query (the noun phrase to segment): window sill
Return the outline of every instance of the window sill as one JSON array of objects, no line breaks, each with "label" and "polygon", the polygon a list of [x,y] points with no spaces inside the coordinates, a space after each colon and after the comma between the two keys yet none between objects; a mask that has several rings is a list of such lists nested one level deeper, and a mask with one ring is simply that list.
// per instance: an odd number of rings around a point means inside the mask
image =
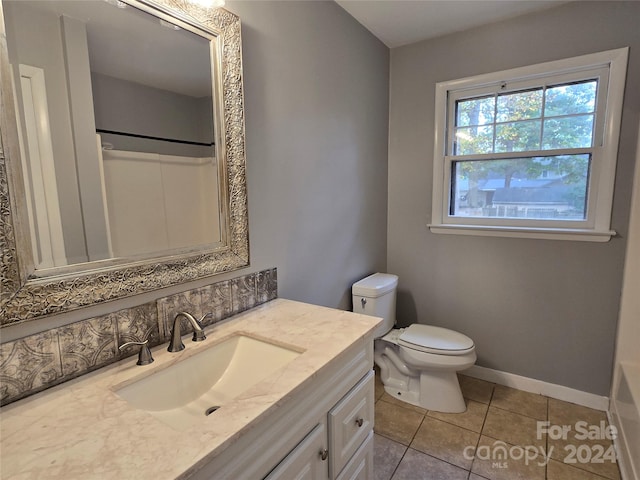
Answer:
[{"label": "window sill", "polygon": [[427,225],[432,233],[445,234],[518,238],[557,240],[582,241],[593,242],[607,242],[617,233],[613,230],[599,231],[579,229],[555,228],[537,228],[515,227],[485,226],[450,224],[430,224]]}]

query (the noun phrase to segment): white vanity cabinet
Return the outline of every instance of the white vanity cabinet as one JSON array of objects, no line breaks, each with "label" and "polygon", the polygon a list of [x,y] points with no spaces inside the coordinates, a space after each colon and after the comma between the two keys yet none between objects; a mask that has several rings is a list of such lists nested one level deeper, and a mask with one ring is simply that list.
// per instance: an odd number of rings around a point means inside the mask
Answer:
[{"label": "white vanity cabinet", "polygon": [[264,480],[325,480],[327,477],[326,461],[328,457],[328,449],[326,449],[326,429],[324,424],[318,424],[285,458],[278,465]]},{"label": "white vanity cabinet", "polygon": [[327,429],[324,422],[318,424],[277,466],[264,480],[290,480],[294,479],[325,480],[343,480],[368,479],[372,469],[372,448],[374,408],[374,372],[370,372],[327,413]]},{"label": "white vanity cabinet", "polygon": [[374,478],[373,465],[373,441],[374,435],[373,431],[370,431],[367,437],[337,478],[336,480],[370,480]]},{"label": "white vanity cabinet", "polygon": [[371,340],[360,339],[349,349],[335,359],[274,408],[270,415],[188,478],[215,480],[221,479],[307,480],[367,480],[372,478],[373,458],[374,391],[373,346]]},{"label": "white vanity cabinet", "polygon": [[334,406],[328,413],[329,435],[329,476],[332,480],[337,478],[340,473],[372,432],[374,421],[374,373],[372,369],[357,385]]},{"label": "white vanity cabinet", "polygon": [[[373,336],[380,318],[281,299],[276,299],[209,328],[205,342],[188,342],[185,351],[175,354],[161,346],[154,348],[155,363],[141,368],[130,358],[86,375],[70,384],[57,386],[4,408],[0,417],[1,479],[40,478],[66,480],[82,470],[87,478],[105,480],[128,479],[135,470],[137,480],[277,480],[369,480],[374,477],[372,455],[374,411]],[[201,370],[207,371],[224,357],[212,354],[231,337],[244,336],[297,352],[294,358],[257,383],[250,383],[253,363],[241,372],[230,370],[228,388],[234,389],[233,382],[252,385],[227,400],[207,401],[195,410],[197,416],[187,418],[183,408],[177,408],[169,422],[152,413],[152,402],[136,406],[121,395],[124,389],[135,385],[144,390],[146,402],[153,397],[145,386],[151,380],[163,386],[169,372],[198,373],[198,382],[204,382]],[[267,363],[275,360],[273,348],[266,350],[253,346],[248,361]],[[216,404],[221,407],[205,416],[205,409]],[[181,381],[172,386],[177,389],[187,389]],[[55,468],[51,469],[51,458],[56,460]]]}]

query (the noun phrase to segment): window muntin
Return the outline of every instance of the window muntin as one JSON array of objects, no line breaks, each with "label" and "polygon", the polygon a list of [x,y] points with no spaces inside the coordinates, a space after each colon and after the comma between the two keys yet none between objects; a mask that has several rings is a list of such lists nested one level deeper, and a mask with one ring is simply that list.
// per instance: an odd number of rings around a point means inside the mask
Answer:
[{"label": "window muntin", "polygon": [[455,99],[455,118],[453,127],[454,137],[450,143],[453,155],[462,155],[572,148],[587,148],[593,146],[598,78],[533,89],[511,91],[507,93],[496,92],[493,96],[487,96]]},{"label": "window muntin", "polygon": [[[453,151],[449,208],[449,215],[453,217],[504,219],[519,220],[530,219],[551,221],[583,221],[587,219],[588,175],[591,158],[590,153],[570,154],[572,149],[591,149],[594,144],[594,131],[599,77],[577,81],[504,92],[504,84],[490,96],[485,95],[453,99],[455,114],[453,129],[454,137],[449,144]],[[464,162],[464,156],[511,152],[525,155],[518,158],[484,159]],[[543,150],[566,151],[567,155],[539,155]]]},{"label": "window muntin", "polygon": [[[613,50],[436,84],[436,104],[432,222],[428,225],[433,232],[542,238],[606,241],[614,234],[610,229],[616,159],[628,53],[628,48]],[[555,181],[555,198],[564,190],[577,190],[566,205],[553,211],[541,207],[536,214],[534,204],[522,212],[490,205],[483,217],[481,206],[470,211],[463,191],[474,162],[480,162],[473,167],[485,175],[477,179],[486,183],[500,164],[506,162],[518,171],[515,182],[507,183],[510,192],[501,191],[495,199],[522,199],[526,192],[514,190],[520,185],[549,184],[548,178]],[[546,198],[542,190],[531,196],[537,203]],[[527,162],[537,167],[517,169]],[[536,168],[545,161],[550,168]],[[569,164],[577,172],[569,172]]]}]

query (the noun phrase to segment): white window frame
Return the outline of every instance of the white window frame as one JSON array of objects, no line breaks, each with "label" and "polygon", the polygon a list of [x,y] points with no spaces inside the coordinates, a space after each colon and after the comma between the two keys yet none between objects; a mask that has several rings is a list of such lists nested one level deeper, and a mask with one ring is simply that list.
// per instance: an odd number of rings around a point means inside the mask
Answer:
[{"label": "white window frame", "polygon": [[[428,226],[433,233],[512,237],[605,242],[617,233],[610,229],[618,146],[628,55],[628,48],[613,50],[460,79],[436,83],[435,114],[435,133],[433,170],[432,219]],[[453,130],[456,100],[475,96],[485,92],[502,92],[506,83],[507,91],[524,89],[530,87],[571,81],[598,76],[599,101],[596,109],[593,147],[586,149],[571,149],[573,153],[591,153],[591,165],[587,190],[587,212],[585,221],[543,220],[450,216],[451,173],[453,161],[511,158],[530,155],[535,152],[519,152],[456,156],[446,154],[452,150],[453,135],[449,135]],[[559,155],[567,152],[563,149],[536,151],[542,155]]]}]

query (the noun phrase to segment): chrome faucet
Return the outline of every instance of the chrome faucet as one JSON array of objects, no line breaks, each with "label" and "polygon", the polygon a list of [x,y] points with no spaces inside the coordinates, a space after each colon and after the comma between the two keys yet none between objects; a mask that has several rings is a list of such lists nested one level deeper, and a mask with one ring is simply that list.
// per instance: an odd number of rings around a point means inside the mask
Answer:
[{"label": "chrome faucet", "polygon": [[147,365],[154,362],[151,352],[148,345],[148,339],[143,342],[138,342],[134,341],[125,343],[119,346],[119,350],[121,351],[125,348],[131,345],[137,345],[141,346],[139,351],[137,365]]},{"label": "chrome faucet", "polygon": [[185,347],[181,339],[180,317],[184,316],[190,323],[193,328],[193,341],[196,342],[205,340],[206,338],[201,321],[202,322],[207,316],[212,315],[212,313],[208,313],[202,316],[199,320],[189,313],[185,312],[179,312],[174,318],[173,326],[171,334],[171,340],[168,349],[169,352],[177,352],[183,350]]}]

